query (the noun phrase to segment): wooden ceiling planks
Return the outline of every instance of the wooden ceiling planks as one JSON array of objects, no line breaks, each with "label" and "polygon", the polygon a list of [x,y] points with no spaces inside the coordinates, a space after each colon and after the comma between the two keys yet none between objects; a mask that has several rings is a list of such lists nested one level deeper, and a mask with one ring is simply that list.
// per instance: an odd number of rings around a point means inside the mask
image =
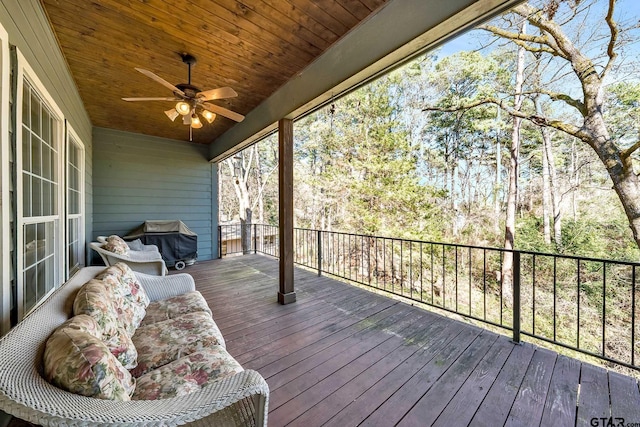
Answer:
[{"label": "wooden ceiling planks", "polygon": [[[41,0],[94,126],[116,129],[181,140],[188,140],[188,128],[177,119],[172,123],[162,112],[172,107],[172,102],[124,102],[121,97],[152,96],[170,96],[169,90],[134,70],[134,66],[150,70],[173,84],[187,82],[187,67],[181,60],[179,54],[188,52],[199,60],[192,70],[192,83],[203,90],[229,85],[239,93],[237,98],[212,102],[246,115],[288,80],[295,76],[347,32],[384,4],[386,0],[94,0]],[[224,117],[218,117],[214,122],[193,131],[194,142],[210,143],[236,123]]]}]

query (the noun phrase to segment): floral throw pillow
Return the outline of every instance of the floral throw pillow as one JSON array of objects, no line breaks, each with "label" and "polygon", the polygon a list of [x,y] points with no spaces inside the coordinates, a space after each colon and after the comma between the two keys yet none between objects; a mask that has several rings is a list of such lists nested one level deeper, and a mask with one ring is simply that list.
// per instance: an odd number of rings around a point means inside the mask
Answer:
[{"label": "floral throw pillow", "polygon": [[129,247],[123,239],[116,235],[111,235],[106,239],[106,243],[103,246],[104,249],[119,255],[128,255],[129,251]]},{"label": "floral throw pillow", "polygon": [[73,307],[73,312],[77,315],[82,314],[87,315],[93,318],[98,326],[101,334],[96,336],[103,341],[109,349],[118,359],[126,369],[133,369],[137,364],[137,351],[132,341],[130,336],[120,323],[118,313],[115,307],[117,298],[110,287],[105,286],[104,282],[100,280],[92,279],[81,287],[76,296]]},{"label": "floral throw pillow", "polygon": [[136,389],[131,400],[151,400],[171,398],[186,395],[199,390],[213,382],[232,376],[243,371],[242,367],[222,346],[213,345],[169,363],[143,375],[137,379]]},{"label": "floral throw pillow", "polygon": [[47,340],[44,353],[44,370],[45,378],[53,384],[72,393],[103,399],[129,401],[135,389],[135,380],[110,351],[98,336],[100,334],[98,324],[88,315],[77,315],[60,326]]},{"label": "floral throw pillow", "polygon": [[73,311],[74,315],[85,314],[93,317],[101,328],[103,334],[107,337],[113,336],[116,332],[119,326],[117,312],[114,306],[115,297],[111,289],[105,286],[103,282],[95,279],[91,279],[80,288],[74,300]]},{"label": "floral throw pillow", "polygon": [[117,263],[103,271],[97,278],[103,282],[107,287],[111,289],[114,295],[114,306],[118,315],[119,324],[132,336],[144,318],[146,313],[146,308],[149,304],[149,298],[137,279],[134,273],[126,263]]}]

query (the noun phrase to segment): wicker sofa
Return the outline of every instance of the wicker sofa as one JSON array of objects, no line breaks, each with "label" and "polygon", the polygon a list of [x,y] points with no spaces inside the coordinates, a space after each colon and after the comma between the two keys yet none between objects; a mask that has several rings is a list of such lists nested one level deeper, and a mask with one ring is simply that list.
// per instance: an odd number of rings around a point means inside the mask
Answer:
[{"label": "wicker sofa", "polygon": [[[159,387],[165,391],[161,383],[177,373],[167,369],[173,362],[158,366],[152,366],[157,360],[155,346],[148,341],[141,346],[142,335],[155,335],[148,332],[149,328],[174,334],[184,321],[171,322],[183,316],[185,301],[198,301],[201,296],[195,290],[193,279],[187,273],[168,276],[154,276],[131,272],[150,301],[136,332],[146,329],[136,341],[136,333],[131,336],[138,353],[138,375],[133,400],[109,400],[105,398],[89,397],[70,392],[56,386],[45,379],[51,375],[47,358],[55,356],[58,348],[51,343],[63,326],[87,314],[77,314],[78,300],[86,289],[82,286],[93,279],[104,277],[105,267],[88,267],[82,269],[12,330],[0,340],[0,410],[24,420],[44,426],[132,425],[137,426],[181,425],[208,426],[266,426],[269,390],[266,382],[257,372],[236,366],[217,377],[218,373],[225,371],[217,365],[203,381],[200,375],[196,386],[186,388],[179,381],[173,396],[161,395],[157,398],[148,398],[158,394]],[[213,334],[219,342],[213,346],[199,346],[190,341],[180,345],[176,362],[195,355],[214,346],[217,353],[225,353],[222,364],[233,359],[224,350],[224,341],[216,327]],[[151,376],[151,388],[141,393],[142,399],[135,400],[135,394],[144,382],[144,375]],[[202,320],[210,315],[205,302],[202,298],[195,309]],[[166,321],[173,327],[155,327]],[[133,322],[128,318],[127,328]]]}]

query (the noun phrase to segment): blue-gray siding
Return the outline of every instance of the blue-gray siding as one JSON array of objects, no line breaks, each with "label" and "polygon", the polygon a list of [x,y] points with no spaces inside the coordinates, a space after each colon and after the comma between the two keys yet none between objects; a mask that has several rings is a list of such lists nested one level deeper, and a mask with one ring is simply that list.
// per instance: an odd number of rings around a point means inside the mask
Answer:
[{"label": "blue-gray siding", "polygon": [[0,21],[9,35],[9,43],[17,47],[60,109],[71,127],[75,130],[84,146],[85,154],[85,235],[88,241],[92,233],[92,211],[93,207],[92,196],[92,125],[69,69],[48,21],[39,1],[2,1],[0,5]]},{"label": "blue-gray siding", "polygon": [[198,234],[198,258],[202,260],[211,259],[217,255],[217,248],[214,236],[217,225],[217,189],[214,176],[215,166],[207,161],[208,146],[101,128],[94,128],[93,135],[94,148],[93,201],[94,205],[93,224],[93,236],[115,234],[124,235],[146,220],[180,219],[193,231]]}]

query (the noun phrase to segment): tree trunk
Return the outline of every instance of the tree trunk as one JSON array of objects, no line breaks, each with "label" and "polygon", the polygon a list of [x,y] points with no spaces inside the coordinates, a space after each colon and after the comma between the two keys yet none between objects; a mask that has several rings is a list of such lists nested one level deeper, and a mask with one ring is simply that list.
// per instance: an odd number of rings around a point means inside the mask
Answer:
[{"label": "tree trunk", "polygon": [[[551,198],[550,169],[549,160],[547,156],[547,150],[551,143],[551,139],[549,129],[543,126],[540,128],[542,139],[542,144],[543,148],[542,153],[542,202],[543,208],[543,235],[545,244],[550,245],[551,243],[551,223],[550,219],[551,213]],[[538,94],[534,98],[535,109],[537,114],[542,115],[542,108]]]},{"label": "tree trunk", "polygon": [[555,164],[555,158],[553,152],[551,137],[550,134],[548,138],[543,138],[543,156],[546,160],[548,168],[551,203],[553,211],[553,242],[555,245],[558,252],[562,251],[562,222],[561,197],[559,193],[559,189],[556,169]]},{"label": "tree trunk", "polygon": [[261,162],[258,150],[258,144],[253,145],[254,152],[256,175],[255,173],[256,184],[256,188],[259,190],[257,195],[258,215],[258,223],[264,224],[264,194],[262,190],[264,185],[261,166]]},{"label": "tree trunk", "polygon": [[499,233],[500,217],[500,200],[501,168],[501,156],[500,129],[500,121],[501,109],[498,107],[496,119],[496,163],[493,194],[494,200],[494,227],[496,235]]},{"label": "tree trunk", "polygon": [[[254,155],[255,159],[256,179],[256,188],[259,190],[257,195],[258,215],[258,219],[257,223],[261,225],[265,224],[264,217],[264,195],[262,190],[264,185],[263,182],[260,156],[258,150],[258,145],[254,143],[253,148],[255,150]],[[262,232],[262,228],[258,231],[256,228],[256,245],[260,248],[264,247]]]},{"label": "tree trunk", "polygon": [[576,189],[578,188],[579,184],[577,168],[577,160],[576,147],[575,140],[573,140],[571,146],[571,155],[570,178],[570,183],[571,201],[573,221],[577,221],[577,212]]},{"label": "tree trunk", "polygon": [[620,152],[611,139],[604,119],[601,114],[602,108],[595,111],[586,118],[584,127],[591,136],[586,142],[594,149],[606,168],[613,182],[613,187],[623,206],[636,244],[640,247],[640,177],[634,173],[630,153]]},{"label": "tree trunk", "polygon": [[[513,299],[512,285],[513,281],[513,253],[515,238],[515,228],[516,212],[518,196],[518,175],[520,140],[520,129],[522,119],[514,116],[513,120],[510,151],[509,180],[505,226],[504,248],[505,249],[502,266],[502,281],[503,297],[509,304]],[[514,109],[518,111],[521,109],[523,99],[522,90],[524,79],[524,64],[525,48],[519,47],[517,53],[517,62],[515,83],[514,90]],[[520,34],[524,34],[526,30],[526,21],[523,20],[520,30]]]},{"label": "tree trunk", "polygon": [[250,158],[248,166],[244,165],[244,154],[239,154],[225,161],[231,172],[233,184],[239,204],[239,216],[241,227],[241,240],[242,250],[244,254],[249,253],[251,248],[251,231],[247,225],[250,224],[252,213],[248,184],[248,176],[252,160]]}]

